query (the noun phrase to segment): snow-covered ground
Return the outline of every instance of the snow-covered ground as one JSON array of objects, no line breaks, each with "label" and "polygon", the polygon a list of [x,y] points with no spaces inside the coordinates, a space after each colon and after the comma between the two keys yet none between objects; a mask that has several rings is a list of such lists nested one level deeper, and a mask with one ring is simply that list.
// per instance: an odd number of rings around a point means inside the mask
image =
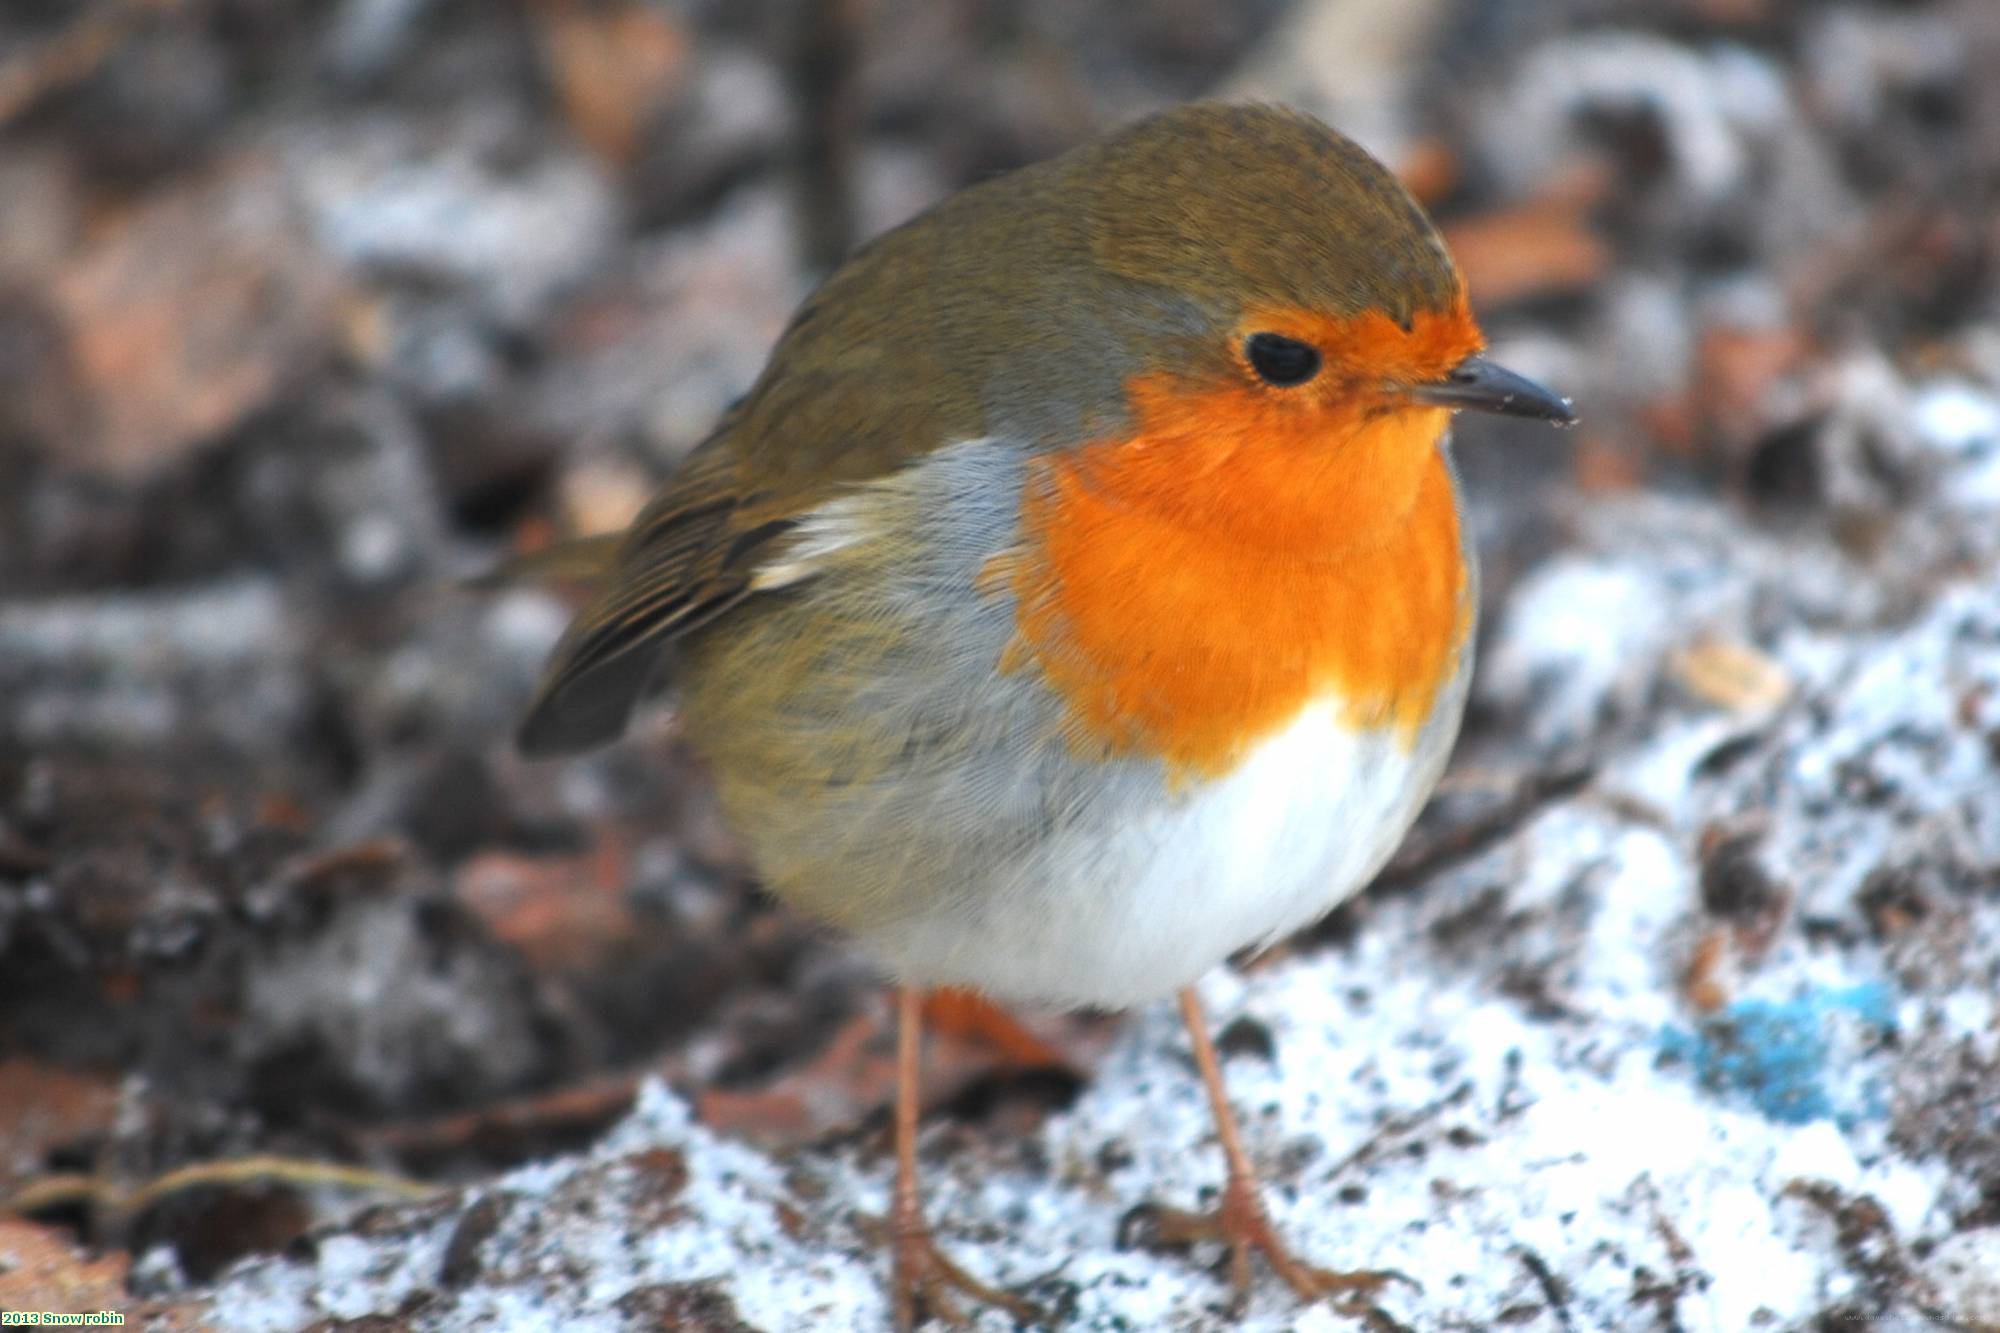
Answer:
[{"label": "snow-covered ground", "polygon": [[[1593,501],[1573,547],[1528,577],[1495,629],[1479,690],[1525,722],[1516,741],[1455,778],[1459,793],[1580,763],[1589,773],[1475,850],[1370,902],[1353,937],[1208,978],[1202,990],[1217,1028],[1245,1018],[1269,1031],[1271,1052],[1231,1056],[1227,1079],[1282,1228],[1302,1255],[1331,1268],[1395,1268],[1414,1280],[1383,1293],[1381,1329],[2000,1328],[2000,562],[2000,405],[1957,381],[1894,389],[1886,409],[1904,427],[1896,464],[1920,491],[1859,554],[1817,529],[1781,532],[1704,500]],[[876,1330],[886,1327],[885,1266],[855,1219],[886,1210],[889,1162],[854,1148],[773,1158],[705,1130],[672,1093],[654,1084],[626,1123],[593,1150],[320,1237],[307,1254],[244,1264],[213,1291],[205,1316],[221,1329],[286,1330],[323,1318],[397,1312],[414,1328]],[[1120,1218],[1141,1200],[1188,1204],[1221,1182],[1221,1156],[1171,1005],[1134,1021],[1075,1105],[1020,1141],[926,1156],[927,1205],[943,1242],[975,1272],[1027,1292],[1070,1330],[1232,1327],[1211,1261],[1119,1248]],[[1355,1328],[1329,1309],[1302,1310],[1268,1281],[1239,1326],[1256,1330]]]}]

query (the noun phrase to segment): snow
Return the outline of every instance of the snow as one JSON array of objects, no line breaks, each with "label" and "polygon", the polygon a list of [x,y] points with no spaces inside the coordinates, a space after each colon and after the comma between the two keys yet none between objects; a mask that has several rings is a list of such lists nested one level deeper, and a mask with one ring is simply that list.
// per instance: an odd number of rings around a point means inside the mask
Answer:
[{"label": "snow", "polygon": [[[1862,1310],[1882,1328],[1920,1327],[1919,1307],[1970,1323],[2000,1319],[2000,1230],[1962,1221],[1972,1143],[1923,1141],[1906,1090],[1962,1042],[1993,1048],[2000,934],[1992,920],[2000,831],[1993,734],[2000,729],[2000,495],[1979,510],[1958,481],[1987,467],[2000,405],[1960,383],[1912,391],[1907,420],[1951,501],[1955,561],[1934,574],[1920,540],[1891,568],[1859,567],[1830,545],[1766,536],[1707,501],[1603,501],[1573,549],[1528,578],[1502,619],[1480,690],[1527,721],[1513,756],[1524,770],[1580,747],[1595,760],[1593,779],[1413,888],[1377,896],[1355,939],[1201,983],[1216,1028],[1247,1016],[1269,1029],[1276,1057],[1228,1060],[1229,1091],[1279,1225],[1301,1255],[1330,1268],[1391,1268],[1411,1276],[1378,1298],[1386,1314],[1415,1329],[1809,1329],[1826,1310]],[[207,1316],[218,1329],[275,1330],[403,1307],[413,1328],[626,1328],[621,1299],[655,1284],[710,1283],[752,1329],[878,1330],[886,1325],[885,1265],[856,1220],[886,1210],[889,1163],[877,1147],[850,1145],[774,1158],[709,1132],[674,1093],[654,1082],[624,1124],[587,1154],[518,1171],[441,1204],[413,1205],[396,1235],[326,1235],[311,1254],[240,1265],[213,1293]],[[1188,1258],[1118,1248],[1120,1218],[1143,1199],[1190,1206],[1222,1180],[1212,1124],[1171,1005],[1140,1011],[1076,1102],[1027,1138],[994,1138],[924,1159],[927,1206],[942,1242],[975,1273],[1026,1291],[1071,1329],[1340,1329],[1355,1323],[1262,1282],[1238,1326],[1207,1252]],[[1785,705],[1748,718],[1659,685],[1672,651],[1719,628],[1757,644],[1794,682]],[[1748,830],[1769,903],[1703,907],[1703,871],[1715,829]],[[477,1279],[451,1287],[439,1270],[464,1211],[482,1197],[508,1199]],[[1872,917],[1866,889],[1901,874],[1929,908],[1905,920]],[[1871,1200],[1882,1228],[1861,1246],[1827,1212]],[[664,1149],[686,1168],[686,1185],[665,1199],[642,1163]],[[1709,999],[1692,981],[1705,948],[1714,958]]]}]

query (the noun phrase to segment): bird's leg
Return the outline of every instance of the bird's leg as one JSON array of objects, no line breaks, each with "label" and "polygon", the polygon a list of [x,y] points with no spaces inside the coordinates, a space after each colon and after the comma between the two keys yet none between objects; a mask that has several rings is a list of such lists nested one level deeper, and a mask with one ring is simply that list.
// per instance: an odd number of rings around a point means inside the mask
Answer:
[{"label": "bird's leg", "polygon": [[921,991],[905,986],[898,993],[897,1089],[894,1126],[896,1166],[889,1231],[893,1254],[892,1300],[894,1327],[901,1333],[911,1333],[922,1318],[935,1316],[958,1328],[969,1323],[951,1294],[955,1291],[978,1301],[1000,1306],[1022,1321],[1041,1322],[1043,1313],[1026,1299],[979,1282],[937,1248],[924,1222],[916,1175],[922,1009]]},{"label": "bird's leg", "polygon": [[1292,1256],[1269,1220],[1252,1165],[1244,1149],[1227,1097],[1220,1066],[1197,995],[1190,986],[1179,991],[1180,1008],[1193,1045],[1196,1061],[1211,1102],[1227,1166],[1227,1179],[1220,1205],[1211,1213],[1199,1213],[1149,1206],[1143,1212],[1154,1245],[1179,1246],[1199,1241],[1221,1241],[1227,1246],[1230,1278],[1240,1308],[1251,1290],[1251,1251],[1260,1251],[1274,1271],[1304,1301],[1333,1297],[1344,1312],[1366,1314],[1372,1309],[1370,1302],[1389,1282],[1410,1280],[1395,1271],[1336,1272],[1317,1267]]}]

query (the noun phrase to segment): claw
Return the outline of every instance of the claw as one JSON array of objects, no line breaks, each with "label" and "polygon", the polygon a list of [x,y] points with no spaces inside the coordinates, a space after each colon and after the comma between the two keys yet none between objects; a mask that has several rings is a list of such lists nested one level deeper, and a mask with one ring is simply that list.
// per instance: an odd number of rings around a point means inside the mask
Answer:
[{"label": "claw", "polygon": [[1406,1275],[1393,1270],[1333,1271],[1296,1259],[1278,1235],[1265,1210],[1254,1181],[1232,1175],[1219,1206],[1211,1212],[1192,1212],[1147,1203],[1127,1214],[1120,1227],[1119,1244],[1161,1249],[1183,1248],[1197,1242],[1216,1241],[1226,1246],[1234,1309],[1239,1314],[1247,1303],[1252,1285],[1252,1254],[1258,1252],[1301,1301],[1309,1303],[1330,1299],[1340,1313],[1364,1317],[1374,1312],[1374,1301],[1391,1282],[1418,1285]]},{"label": "claw", "polygon": [[864,1232],[872,1243],[892,1246],[891,1300],[893,1325],[897,1333],[912,1333],[924,1319],[936,1318],[958,1329],[971,1325],[954,1294],[1003,1309],[1025,1323],[1047,1324],[1047,1314],[1027,1299],[975,1279],[937,1247],[923,1221],[916,1180],[917,1096],[921,1002],[919,991],[905,987],[899,995],[898,1086],[895,1121],[897,1169],[889,1221],[862,1218]]},{"label": "claw", "polygon": [[935,1317],[955,1328],[970,1327],[970,1322],[954,1297],[955,1293],[1005,1310],[1019,1320],[1038,1324],[1047,1322],[1045,1313],[1025,1298],[977,1280],[935,1245],[928,1233],[921,1230],[911,1235],[899,1231],[894,1240],[893,1304],[897,1333],[912,1333],[922,1318]]},{"label": "claw", "polygon": [[1179,1001],[1201,1075],[1210,1099],[1227,1165],[1227,1182],[1219,1206],[1211,1213],[1187,1212],[1149,1204],[1128,1214],[1120,1229],[1120,1243],[1125,1244],[1130,1223],[1148,1227],[1159,1246],[1182,1247],[1196,1241],[1213,1240],[1225,1243],[1235,1311],[1240,1314],[1247,1302],[1252,1282],[1252,1253],[1258,1252],[1302,1302],[1330,1300],[1340,1313],[1361,1319],[1372,1328],[1398,1327],[1373,1301],[1390,1282],[1417,1283],[1393,1269],[1340,1272],[1320,1268],[1293,1257],[1272,1227],[1226,1096],[1220,1065],[1195,991],[1183,987]]}]

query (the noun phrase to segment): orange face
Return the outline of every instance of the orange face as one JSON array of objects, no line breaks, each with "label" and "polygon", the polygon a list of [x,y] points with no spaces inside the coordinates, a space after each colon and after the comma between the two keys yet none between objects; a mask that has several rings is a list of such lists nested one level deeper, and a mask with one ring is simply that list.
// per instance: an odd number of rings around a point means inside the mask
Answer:
[{"label": "orange face", "polygon": [[[1482,350],[1485,342],[1471,314],[1463,288],[1451,308],[1416,313],[1406,328],[1378,309],[1343,319],[1300,308],[1253,307],[1239,323],[1239,352],[1257,332],[1275,334],[1307,344],[1320,353],[1326,369],[1304,383],[1283,391],[1283,399],[1299,407],[1340,414],[1358,406],[1380,408],[1397,402],[1396,389],[1438,381],[1468,357]],[[1247,384],[1258,380],[1243,354]]]},{"label": "orange face", "polygon": [[[1042,460],[1024,496],[1024,544],[998,568],[1017,598],[1017,635],[1008,666],[1034,666],[1064,698],[1074,740],[1112,752],[1151,755],[1192,776],[1219,776],[1310,704],[1326,703],[1356,726],[1394,727],[1410,744],[1454,670],[1470,619],[1455,500],[1445,463],[1435,447],[1450,413],[1409,400],[1408,387],[1438,381],[1483,344],[1462,298],[1451,310],[1417,315],[1407,329],[1376,311],[1346,321],[1298,310],[1252,310],[1240,328],[1233,372],[1218,384],[1156,371],[1135,376],[1126,386],[1134,429]],[[1252,335],[1262,333],[1302,345],[1319,356],[1314,372],[1293,384],[1274,383],[1253,364]]]}]

